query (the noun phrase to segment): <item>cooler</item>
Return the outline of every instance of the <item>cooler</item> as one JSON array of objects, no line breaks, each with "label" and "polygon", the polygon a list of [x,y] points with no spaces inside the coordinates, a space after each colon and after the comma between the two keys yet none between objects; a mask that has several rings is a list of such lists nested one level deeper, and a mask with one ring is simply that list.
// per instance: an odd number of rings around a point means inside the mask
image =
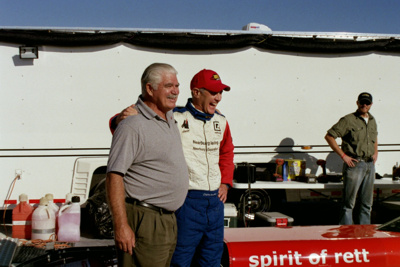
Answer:
[{"label": "cooler", "polygon": [[278,212],[256,212],[255,215],[255,219],[257,223],[257,225],[264,226],[270,226],[283,227],[292,226],[293,224],[294,219],[293,218]]},{"label": "cooler", "polygon": [[224,203],[224,226],[227,228],[236,228],[237,226],[237,210],[235,205],[231,203]]}]

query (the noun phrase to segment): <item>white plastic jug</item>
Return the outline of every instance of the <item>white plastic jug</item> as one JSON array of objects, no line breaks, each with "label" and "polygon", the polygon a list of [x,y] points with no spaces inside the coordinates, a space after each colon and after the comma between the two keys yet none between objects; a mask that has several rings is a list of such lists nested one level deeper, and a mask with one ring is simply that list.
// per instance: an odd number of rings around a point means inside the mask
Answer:
[{"label": "white plastic jug", "polygon": [[49,193],[50,194],[46,194],[45,197],[46,197],[48,201],[48,205],[49,209],[53,211],[55,215],[57,214],[59,210],[59,206],[58,205],[54,203],[54,198],[53,194]]},{"label": "white plastic jug", "polygon": [[79,202],[80,202],[80,198],[77,196],[72,196],[72,203],[69,205],[62,206],[58,213],[58,234],[57,232],[58,241],[65,242],[80,242],[80,228],[81,210]]},{"label": "white plastic jug", "polygon": [[47,198],[44,197],[40,199],[40,203],[38,207],[34,211],[32,217],[32,239],[50,240],[51,236],[55,234],[55,216],[54,212],[50,210],[48,206],[47,207],[48,202]]},{"label": "white plastic jug", "polygon": [[68,205],[72,203],[72,199],[73,195],[72,193],[68,193],[67,192],[65,201],[64,205]]}]

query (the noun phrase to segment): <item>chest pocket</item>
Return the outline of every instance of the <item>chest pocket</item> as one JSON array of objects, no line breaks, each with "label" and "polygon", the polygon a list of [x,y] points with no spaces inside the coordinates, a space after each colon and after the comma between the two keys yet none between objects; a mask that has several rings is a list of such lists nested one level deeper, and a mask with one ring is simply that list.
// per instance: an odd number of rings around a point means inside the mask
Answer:
[{"label": "chest pocket", "polygon": [[358,141],[363,140],[365,139],[366,131],[365,133],[366,129],[365,127],[353,127],[350,132],[351,136],[351,142],[349,143],[356,144],[358,143]]}]

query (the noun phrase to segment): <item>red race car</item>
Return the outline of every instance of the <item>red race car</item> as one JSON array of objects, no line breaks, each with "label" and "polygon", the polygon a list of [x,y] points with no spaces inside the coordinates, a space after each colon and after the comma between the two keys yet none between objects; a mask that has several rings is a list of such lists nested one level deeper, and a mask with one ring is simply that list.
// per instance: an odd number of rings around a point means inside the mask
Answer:
[{"label": "red race car", "polygon": [[310,266],[327,267],[340,267],[363,266],[386,267],[400,266],[400,217],[380,226],[373,225],[317,226],[273,227],[238,228],[225,228],[225,249],[221,266],[239,267],[296,266],[306,267]]}]

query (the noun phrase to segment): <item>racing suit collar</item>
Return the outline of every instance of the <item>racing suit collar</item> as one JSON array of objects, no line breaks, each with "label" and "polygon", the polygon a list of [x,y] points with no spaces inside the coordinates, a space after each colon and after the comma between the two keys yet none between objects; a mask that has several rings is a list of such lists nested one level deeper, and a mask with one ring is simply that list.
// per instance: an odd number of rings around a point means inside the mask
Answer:
[{"label": "racing suit collar", "polygon": [[193,99],[189,98],[187,103],[186,106],[187,110],[197,119],[204,121],[208,121],[212,119],[214,115],[215,114],[210,114],[202,112],[195,108],[193,104],[192,105],[192,100]]}]

